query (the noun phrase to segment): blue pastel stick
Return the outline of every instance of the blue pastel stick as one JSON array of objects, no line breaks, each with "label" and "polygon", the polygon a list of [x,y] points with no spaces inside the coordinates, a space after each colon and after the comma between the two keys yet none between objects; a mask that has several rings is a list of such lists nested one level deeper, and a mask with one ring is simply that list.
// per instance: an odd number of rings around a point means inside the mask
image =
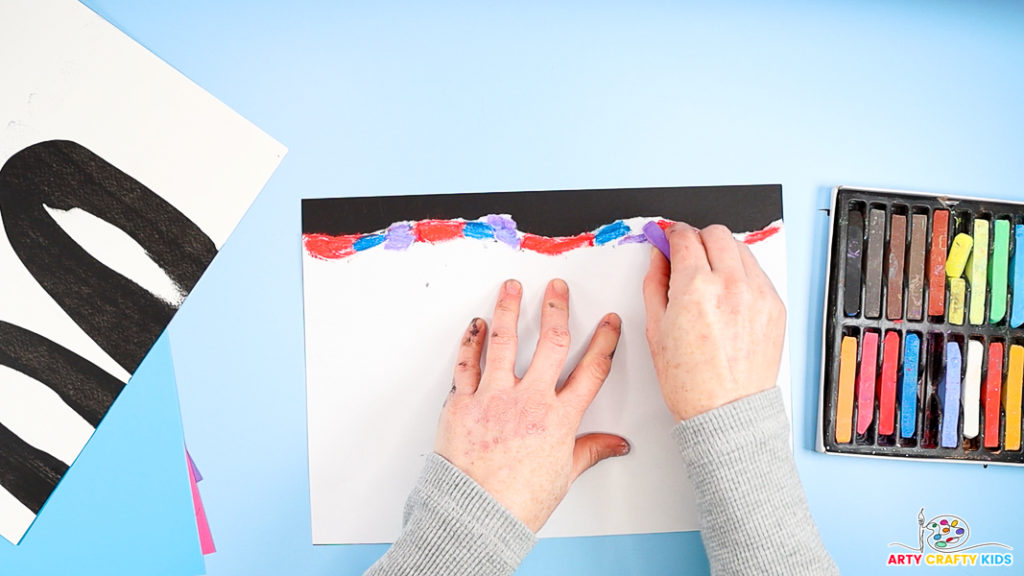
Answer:
[{"label": "blue pastel stick", "polygon": [[1024,324],[1024,225],[1017,224],[1015,228],[1014,237],[1014,255],[1011,265],[1011,295],[1012,304],[1010,321],[1011,327],[1017,328]]},{"label": "blue pastel stick", "polygon": [[946,367],[945,376],[940,386],[939,392],[943,405],[940,446],[947,448],[954,448],[958,445],[959,435],[958,425],[960,409],[962,362],[962,355],[958,342],[946,342]]},{"label": "blue pastel stick", "polygon": [[660,250],[667,259],[670,259],[669,245],[663,229],[654,221],[649,221],[642,228],[644,235],[651,244]]},{"label": "blue pastel stick", "polygon": [[901,413],[900,418],[902,438],[910,438],[914,436],[916,429],[916,422],[918,387],[918,377],[920,346],[920,337],[914,333],[906,334],[903,358],[902,389],[901,400]]}]

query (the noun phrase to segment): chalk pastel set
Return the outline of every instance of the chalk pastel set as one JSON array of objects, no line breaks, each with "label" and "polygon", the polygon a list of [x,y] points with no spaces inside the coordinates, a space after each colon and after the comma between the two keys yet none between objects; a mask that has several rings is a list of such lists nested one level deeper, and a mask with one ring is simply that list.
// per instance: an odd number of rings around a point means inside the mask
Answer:
[{"label": "chalk pastel set", "polygon": [[833,190],[823,344],[822,385],[819,407],[818,449],[825,452],[871,456],[919,458],[1022,465],[1022,384],[1024,369],[1024,204],[964,197],[933,196],[910,192],[840,187]]}]

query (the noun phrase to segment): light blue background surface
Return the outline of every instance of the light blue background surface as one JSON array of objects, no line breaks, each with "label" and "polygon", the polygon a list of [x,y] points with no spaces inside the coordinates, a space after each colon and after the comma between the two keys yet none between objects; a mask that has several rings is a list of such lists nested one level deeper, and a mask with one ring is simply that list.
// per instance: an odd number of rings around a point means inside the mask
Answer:
[{"label": "light blue background surface", "polygon": [[175,374],[167,335],[157,342],[75,462],[38,516],[18,547],[0,538],[0,575],[34,576],[75,575],[120,575],[189,576],[203,573],[204,566],[196,530],[175,387]]},{"label": "light blue background surface", "polygon": [[[789,309],[796,456],[814,515],[829,549],[847,575],[880,573],[892,541],[914,542],[917,510],[962,515],[972,526],[972,541],[999,540],[1024,550],[1017,517],[1024,506],[1023,469],[855,459],[812,453],[819,373],[821,306],[826,250],[828,189],[840,183],[1019,199],[1024,153],[1024,9],[1014,2],[717,2],[706,5],[684,2],[464,2],[404,3],[180,1],[170,3],[92,0],[86,3],[290,148],[289,154],[171,327],[187,439],[205,479],[201,486],[219,552],[207,558],[208,574],[349,574],[359,572],[384,551],[382,547],[311,547],[306,452],[298,199],[302,197],[601,187],[783,183],[789,249]],[[524,574],[658,574],[707,572],[696,533],[541,542],[520,571]]]}]

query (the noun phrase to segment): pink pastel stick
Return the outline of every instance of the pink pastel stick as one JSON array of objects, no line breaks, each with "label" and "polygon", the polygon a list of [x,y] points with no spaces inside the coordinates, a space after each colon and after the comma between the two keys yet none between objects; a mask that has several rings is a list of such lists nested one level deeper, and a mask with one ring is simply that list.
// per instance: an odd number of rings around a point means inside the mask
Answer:
[{"label": "pink pastel stick", "polygon": [[874,407],[874,397],[876,381],[879,333],[875,332],[865,332],[863,339],[863,345],[859,376],[857,384],[857,435],[865,434],[873,419]]}]

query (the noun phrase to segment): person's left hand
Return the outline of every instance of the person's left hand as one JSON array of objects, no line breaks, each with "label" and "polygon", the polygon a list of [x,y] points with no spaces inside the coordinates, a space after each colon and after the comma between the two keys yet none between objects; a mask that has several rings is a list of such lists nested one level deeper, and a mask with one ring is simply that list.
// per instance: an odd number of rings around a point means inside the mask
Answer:
[{"label": "person's left hand", "polygon": [[568,327],[568,286],[558,278],[547,285],[543,303],[540,338],[530,366],[521,379],[514,374],[517,345],[517,326],[522,290],[520,283],[510,279],[503,284],[494,313],[492,330],[483,372],[480,363],[487,332],[486,322],[476,317],[466,330],[457,357],[452,389],[441,414],[435,451],[472,478],[535,533],[541,528],[566,494],[571,483],[586,470],[604,458],[625,455],[630,445],[620,436],[605,434],[576,435],[582,418],[609,372],[620,332],[620,318],[610,313],[601,320],[585,353],[560,390],[555,390],[568,353],[570,338]]}]

